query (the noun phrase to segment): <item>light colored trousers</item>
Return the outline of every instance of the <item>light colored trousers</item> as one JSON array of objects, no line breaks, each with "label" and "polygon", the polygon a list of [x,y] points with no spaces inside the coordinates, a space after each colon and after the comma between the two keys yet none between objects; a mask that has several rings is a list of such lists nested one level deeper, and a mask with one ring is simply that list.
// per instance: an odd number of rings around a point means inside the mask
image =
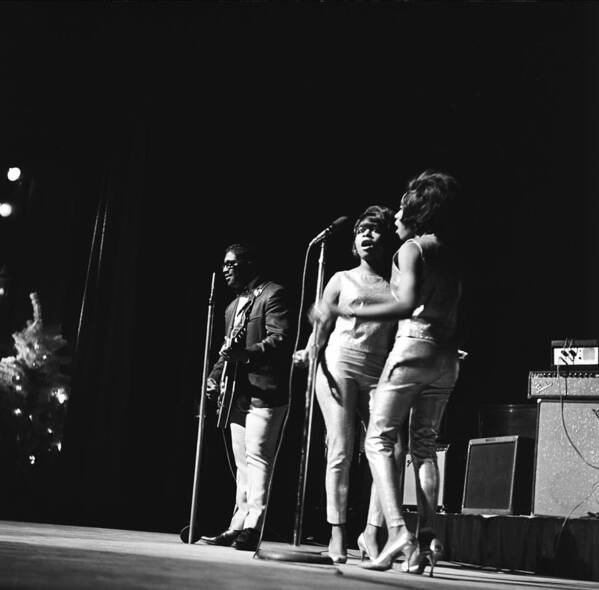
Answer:
[{"label": "light colored trousers", "polygon": [[278,441],[287,406],[271,408],[257,407],[252,400],[247,408],[237,404],[232,407],[230,424],[233,454],[236,466],[236,505],[229,529],[240,530],[246,528],[260,529],[268,500],[268,490]]},{"label": "light colored trousers", "polygon": [[[354,450],[355,430],[355,417],[357,413],[365,427],[369,421],[371,399],[385,362],[385,357],[377,356],[364,352],[335,347],[325,349],[324,363],[320,363],[317,373],[315,386],[316,396],[325,421],[327,449],[327,462],[325,480],[327,503],[327,521],[333,525],[346,523],[350,468]],[[383,517],[374,488],[371,493],[368,522],[383,523]]]},{"label": "light colored trousers", "polygon": [[[401,434],[405,421],[409,419],[410,431],[410,448],[416,472],[417,497],[419,505],[419,530],[430,527],[438,496],[438,472],[436,454],[436,441],[445,407],[457,379],[459,370],[457,350],[442,347],[433,341],[399,336],[385,364],[378,387],[374,393],[370,419],[365,442],[365,448],[387,527],[405,525],[402,510],[401,489],[397,484],[405,450],[405,441],[401,440]],[[401,462],[398,461],[398,440],[400,448]]]}]

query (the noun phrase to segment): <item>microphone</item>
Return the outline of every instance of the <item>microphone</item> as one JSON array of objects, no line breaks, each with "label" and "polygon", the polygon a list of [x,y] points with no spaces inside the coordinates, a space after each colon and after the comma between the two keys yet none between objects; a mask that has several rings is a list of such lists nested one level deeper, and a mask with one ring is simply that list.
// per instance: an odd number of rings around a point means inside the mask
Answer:
[{"label": "microphone", "polygon": [[320,232],[317,236],[313,238],[309,244],[311,246],[325,239],[330,235],[338,230],[342,225],[348,221],[348,216],[341,216]]},{"label": "microphone", "polygon": [[212,274],[211,278],[211,282],[209,298],[209,305],[213,305],[214,301],[215,283],[216,277],[216,273],[215,270]]}]

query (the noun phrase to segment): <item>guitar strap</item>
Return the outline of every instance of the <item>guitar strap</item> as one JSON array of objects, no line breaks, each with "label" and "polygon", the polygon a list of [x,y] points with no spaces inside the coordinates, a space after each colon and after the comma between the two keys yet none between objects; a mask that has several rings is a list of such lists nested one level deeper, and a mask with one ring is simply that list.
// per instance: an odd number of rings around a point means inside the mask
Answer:
[{"label": "guitar strap", "polygon": [[248,316],[255,301],[260,295],[269,283],[270,282],[266,282],[251,290],[246,297],[246,299],[240,308],[238,307],[235,312],[229,333],[232,332],[238,323],[247,323]]}]

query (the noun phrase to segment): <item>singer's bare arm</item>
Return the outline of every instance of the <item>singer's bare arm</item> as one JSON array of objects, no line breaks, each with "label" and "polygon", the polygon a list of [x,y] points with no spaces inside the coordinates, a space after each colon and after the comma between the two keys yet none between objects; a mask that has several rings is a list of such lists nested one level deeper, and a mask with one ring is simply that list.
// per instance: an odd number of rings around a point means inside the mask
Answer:
[{"label": "singer's bare arm", "polygon": [[401,273],[396,299],[387,302],[365,306],[355,307],[348,309],[340,309],[336,304],[329,307],[331,314],[335,316],[344,315],[370,320],[387,321],[393,321],[411,316],[417,305],[419,277],[422,270],[422,262],[420,251],[416,245],[410,242],[406,242],[402,245],[397,254],[397,263]]},{"label": "singer's bare arm", "polygon": [[[326,313],[323,315],[318,311],[312,310],[310,314],[311,321],[316,324],[314,315],[318,315],[318,350],[325,346],[335,325],[335,317]],[[317,309],[327,310],[332,306],[337,306],[340,292],[340,280],[339,273],[335,273],[328,282],[324,289],[322,299]],[[314,329],[311,334],[305,349],[297,352],[294,358],[294,362],[300,366],[305,366],[308,360],[308,355],[314,344],[316,330]]]},{"label": "singer's bare arm", "polygon": [[[339,273],[335,273],[328,282],[323,292],[322,303],[327,307],[338,304],[340,291],[340,278]],[[325,346],[334,327],[335,323],[335,317],[331,316],[319,324],[317,347],[321,348]]]}]

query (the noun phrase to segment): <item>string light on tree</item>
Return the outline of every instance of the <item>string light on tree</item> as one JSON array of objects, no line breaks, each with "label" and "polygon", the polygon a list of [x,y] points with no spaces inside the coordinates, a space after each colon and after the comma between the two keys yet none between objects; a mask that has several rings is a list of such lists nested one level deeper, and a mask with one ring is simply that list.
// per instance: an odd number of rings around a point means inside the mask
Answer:
[{"label": "string light on tree", "polygon": [[51,396],[55,397],[59,404],[63,404],[68,400],[68,396],[65,389],[66,388],[61,387],[54,389]]}]

